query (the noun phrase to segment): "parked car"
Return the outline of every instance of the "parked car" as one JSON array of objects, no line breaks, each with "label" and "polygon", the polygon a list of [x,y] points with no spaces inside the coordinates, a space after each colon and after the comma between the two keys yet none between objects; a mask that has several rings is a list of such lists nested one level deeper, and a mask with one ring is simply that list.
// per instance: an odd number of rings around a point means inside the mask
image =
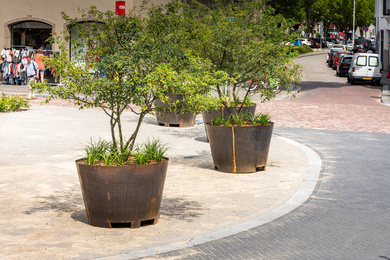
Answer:
[{"label": "parked car", "polygon": [[325,40],[327,44],[327,47],[330,49],[334,43],[333,39],[331,38],[326,38]]},{"label": "parked car", "polygon": [[305,38],[299,38],[296,40],[300,40],[301,41],[303,45],[311,46],[312,42],[311,44],[311,41]]},{"label": "parked car", "polygon": [[351,51],[353,49],[352,40],[348,40],[346,46],[347,44],[347,50]]},{"label": "parked car", "polygon": [[327,46],[326,42],[324,38],[311,38],[311,47],[314,48],[318,48],[322,47],[323,48],[327,48]]},{"label": "parked car", "polygon": [[329,64],[330,58],[331,60],[331,52],[332,50],[336,50],[336,49],[345,51],[347,50],[346,45],[334,44],[333,44],[329,50],[327,56],[327,62],[330,68],[332,64]]},{"label": "parked car", "polygon": [[351,66],[348,72],[348,80],[351,84],[355,84],[356,81],[371,81],[377,85],[381,84],[380,83],[381,77],[381,63],[378,54],[370,53],[358,53],[354,54],[351,62]]},{"label": "parked car", "polygon": [[353,55],[344,54],[339,63],[337,65],[336,71],[336,75],[340,77],[347,74],[350,67]]},{"label": "parked car", "polygon": [[302,46],[303,45],[301,40],[299,39],[295,39],[294,42],[294,46]]},{"label": "parked car", "polygon": [[370,42],[371,40],[372,50],[376,50],[376,43],[375,39],[371,39]]},{"label": "parked car", "polygon": [[333,63],[336,55],[338,51],[339,52],[340,51],[345,51],[342,49],[334,48],[329,51],[329,55],[328,66],[332,68],[333,67]]},{"label": "parked car", "polygon": [[360,51],[363,50],[368,51],[366,50],[372,49],[372,44],[370,40],[362,38],[358,38],[360,39],[355,39],[355,47],[359,49]]},{"label": "parked car", "polygon": [[331,49],[336,48],[347,50],[347,46],[342,44],[333,44],[331,48]]},{"label": "parked car", "polygon": [[334,60],[333,61],[332,67],[335,71],[337,68],[337,66],[341,59],[345,54],[352,54],[351,52],[339,51],[338,51],[335,56]]}]

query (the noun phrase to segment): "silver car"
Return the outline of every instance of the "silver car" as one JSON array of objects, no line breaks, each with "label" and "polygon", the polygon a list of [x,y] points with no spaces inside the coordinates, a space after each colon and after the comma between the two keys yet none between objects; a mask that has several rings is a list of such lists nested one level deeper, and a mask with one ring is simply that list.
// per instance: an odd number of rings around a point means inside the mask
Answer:
[{"label": "silver car", "polygon": [[353,48],[353,44],[352,40],[348,40],[347,43],[347,50],[351,51]]}]

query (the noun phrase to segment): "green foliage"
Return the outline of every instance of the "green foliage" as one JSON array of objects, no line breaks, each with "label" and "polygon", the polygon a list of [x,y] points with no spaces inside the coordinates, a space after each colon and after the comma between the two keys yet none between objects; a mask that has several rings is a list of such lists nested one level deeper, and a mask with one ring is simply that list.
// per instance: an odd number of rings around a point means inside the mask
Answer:
[{"label": "green foliage", "polygon": [[309,53],[314,51],[311,49],[312,48],[306,45],[303,45],[298,47],[298,52],[301,53]]},{"label": "green foliage", "polygon": [[211,118],[210,124],[213,125],[226,125],[226,124],[228,120],[224,118],[224,116],[220,114],[220,115],[217,116],[212,119]]},{"label": "green foliage", "polygon": [[249,98],[248,96],[244,98],[238,97],[236,99],[232,100],[228,100],[224,98],[220,102],[220,106],[223,106],[224,104],[228,104],[228,107],[236,107],[242,104],[246,106],[251,106],[255,105],[255,103],[251,101],[250,96]]},{"label": "green foliage", "polygon": [[265,125],[271,123],[272,123],[271,119],[268,113],[264,114],[262,113],[255,115],[254,115],[250,113],[241,113],[239,114],[232,114],[227,117],[222,116],[224,115],[219,115],[211,120],[210,124],[212,125],[231,126],[235,125],[240,126],[244,126],[253,125],[251,126]]},{"label": "green foliage", "polygon": [[246,97],[243,102],[245,106],[252,106],[256,104],[252,102],[249,97]]},{"label": "green foliage", "polygon": [[271,119],[270,115],[267,113],[261,113],[252,117],[251,121],[252,125],[264,125],[268,124],[272,122]]},{"label": "green foliage", "polygon": [[8,96],[3,93],[2,92],[2,96],[0,98],[0,112],[19,111],[25,108],[29,108],[30,106],[28,100],[22,98],[21,99],[19,95],[13,96]]},{"label": "green foliage", "polygon": [[[263,85],[259,92],[261,101],[272,99],[277,88],[287,86],[293,81],[298,81],[300,76],[300,67],[292,62],[290,54],[290,48],[282,42],[291,42],[293,38],[287,32],[291,24],[280,15],[275,15],[274,10],[263,0],[238,2],[222,0],[203,5],[199,3],[191,3],[192,8],[186,9],[183,15],[187,18],[183,27],[187,29],[190,34],[193,53],[197,53],[201,58],[211,61],[213,72],[219,71],[224,73],[228,76],[213,85],[221,102],[227,107],[232,103],[242,106],[243,102],[239,100],[238,93],[244,83],[248,81],[257,82]],[[273,79],[278,79],[282,86],[274,86],[268,83]],[[247,89],[243,100],[254,93]],[[227,83],[229,89],[228,93],[224,93],[224,88]]]},{"label": "green foliage", "polygon": [[112,144],[106,141],[99,139],[99,141],[97,142],[93,142],[92,139],[91,139],[89,144],[84,147],[83,151],[86,162],[89,166],[96,163],[104,158],[106,154],[108,154],[111,152]]},{"label": "green foliage", "polygon": [[106,166],[121,166],[129,164],[135,164],[139,165],[151,163],[157,163],[163,161],[164,156],[167,150],[167,146],[158,139],[152,141],[148,140],[144,143],[142,145],[138,146],[132,151],[131,150],[123,151],[116,149],[112,142],[107,141],[99,139],[99,141],[93,142],[91,138],[90,143],[84,147],[83,152],[86,164],[91,165],[96,165],[98,164]]},{"label": "green foliage", "polygon": [[[206,5],[193,1],[185,4],[175,0],[168,3],[147,8],[145,3],[138,11],[132,10],[125,16],[117,16],[112,11],[102,12],[93,7],[86,10],[79,10],[81,19],[72,18],[63,12],[63,18],[69,29],[76,37],[69,37],[68,31],[53,36],[51,41],[59,46],[61,53],[52,59],[46,59],[46,66],[52,68],[61,78],[61,85],[53,87],[39,82],[34,85],[35,90],[49,92],[48,102],[55,97],[73,100],[80,109],[87,107],[99,107],[109,116],[111,135],[112,155],[105,153],[105,164],[117,163],[122,165],[129,153],[135,149],[135,141],[145,115],[156,111],[155,100],[170,103],[166,97],[173,93],[185,96],[185,103],[172,103],[172,108],[181,110],[192,109],[196,112],[222,105],[228,107],[230,103],[242,107],[250,95],[257,94],[261,101],[266,101],[274,97],[276,90],[289,85],[300,78],[300,67],[292,62],[290,48],[283,43],[292,41],[292,36],[286,33],[292,24],[280,15],[275,14],[273,9],[267,4],[267,0],[252,0],[240,2],[225,0],[218,0]],[[138,124],[126,142],[122,129],[121,114],[130,109],[139,116]],[[261,85],[259,93],[252,93],[248,88],[243,98],[239,98],[238,91],[246,81],[256,82]],[[212,86],[218,94],[218,102],[209,94]],[[229,87],[228,93],[223,93],[223,86]],[[140,112],[132,109],[134,105],[140,108]],[[140,161],[145,161],[144,156],[140,155]],[[141,154],[149,152],[137,149]],[[242,119],[231,119],[238,122]]]},{"label": "green foliage", "polygon": [[161,162],[163,159],[164,155],[168,149],[164,143],[163,145],[159,139],[151,141],[149,139],[140,146],[138,146],[134,153],[136,163],[139,164],[146,164],[152,162]]},{"label": "green foliage", "polygon": [[[61,51],[59,55],[51,59],[45,59],[47,67],[52,68],[61,78],[61,85],[53,87],[45,83],[37,83],[33,85],[36,90],[49,92],[48,102],[53,98],[59,97],[65,99],[73,100],[80,109],[91,107],[99,107],[108,115],[111,129],[112,143],[113,147],[124,154],[133,149],[138,132],[146,114],[155,112],[154,102],[158,99],[163,99],[168,94],[181,94],[186,95],[188,106],[192,109],[199,110],[197,100],[201,96],[209,92],[210,86],[220,77],[224,77],[223,73],[215,72],[210,69],[211,63],[194,55],[189,48],[188,32],[181,26],[185,18],[181,15],[184,5],[176,1],[162,5],[149,7],[142,6],[138,11],[132,10],[125,16],[118,16],[112,11],[102,12],[93,7],[86,10],[79,10],[82,19],[72,18],[66,14],[62,14],[64,20],[68,27],[77,37],[69,37],[68,31],[52,36],[52,43],[56,43]],[[131,110],[139,116],[138,124],[129,138],[125,141],[121,121],[121,115],[127,108]],[[142,112],[132,110],[132,105],[138,106]]]},{"label": "green foliage", "polygon": [[210,95],[206,95],[201,97],[199,103],[202,104],[203,111],[205,111],[208,113],[212,112],[211,111],[219,109],[223,104],[220,100],[220,99]]},{"label": "green foliage", "polygon": [[299,56],[299,52],[298,49],[294,48],[294,46],[289,45],[288,56],[289,54],[290,58],[295,58]]}]

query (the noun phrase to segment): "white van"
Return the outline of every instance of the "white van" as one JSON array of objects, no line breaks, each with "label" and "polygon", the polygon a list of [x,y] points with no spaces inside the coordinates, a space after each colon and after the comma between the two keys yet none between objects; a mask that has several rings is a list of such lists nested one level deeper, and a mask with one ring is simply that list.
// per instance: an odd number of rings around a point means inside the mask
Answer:
[{"label": "white van", "polygon": [[348,80],[351,84],[355,84],[356,81],[371,81],[377,85],[381,84],[380,83],[381,77],[381,64],[380,59],[378,54],[370,53],[358,53],[354,54],[351,62],[351,66],[348,72]]}]

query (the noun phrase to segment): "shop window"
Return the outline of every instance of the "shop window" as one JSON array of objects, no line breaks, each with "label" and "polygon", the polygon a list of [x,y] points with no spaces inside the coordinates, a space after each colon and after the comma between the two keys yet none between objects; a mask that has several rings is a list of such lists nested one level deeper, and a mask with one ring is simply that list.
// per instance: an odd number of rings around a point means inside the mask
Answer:
[{"label": "shop window", "polygon": [[18,23],[11,26],[11,45],[16,46],[28,46],[34,48],[34,49],[41,48],[50,50],[52,46],[46,41],[50,36],[52,32],[52,26],[46,23],[35,21],[27,21],[25,22]]}]

